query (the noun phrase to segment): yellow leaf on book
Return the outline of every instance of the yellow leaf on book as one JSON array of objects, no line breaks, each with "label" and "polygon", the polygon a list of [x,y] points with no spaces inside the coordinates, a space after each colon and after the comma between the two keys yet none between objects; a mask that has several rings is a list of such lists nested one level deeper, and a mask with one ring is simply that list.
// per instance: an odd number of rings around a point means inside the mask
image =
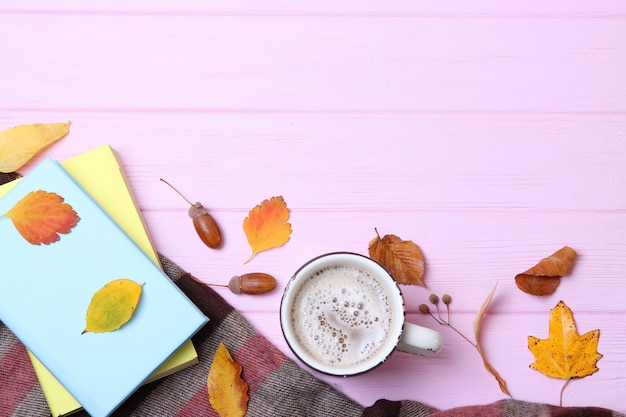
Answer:
[{"label": "yellow leaf on book", "polygon": [[20,168],[34,156],[46,147],[67,135],[69,132],[70,122],[66,123],[34,124],[16,126],[0,132],[0,172],[12,172]]},{"label": "yellow leaf on book", "polygon": [[86,326],[83,333],[90,332],[110,332],[118,329],[130,320],[138,304],[142,291],[142,285],[138,284],[131,280],[125,279],[118,279],[108,283],[94,294],[87,311],[86,322]]}]

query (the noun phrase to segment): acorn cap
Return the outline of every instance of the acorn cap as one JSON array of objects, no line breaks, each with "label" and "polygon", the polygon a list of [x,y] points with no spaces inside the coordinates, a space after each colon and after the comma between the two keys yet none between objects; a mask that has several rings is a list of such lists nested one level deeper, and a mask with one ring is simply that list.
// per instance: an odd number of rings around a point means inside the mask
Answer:
[{"label": "acorn cap", "polygon": [[188,211],[188,216],[193,219],[203,215],[208,214],[208,210],[199,202],[197,202],[191,206]]},{"label": "acorn cap", "polygon": [[230,280],[228,286],[231,292],[235,293],[236,294],[241,294],[240,276],[233,276]]}]

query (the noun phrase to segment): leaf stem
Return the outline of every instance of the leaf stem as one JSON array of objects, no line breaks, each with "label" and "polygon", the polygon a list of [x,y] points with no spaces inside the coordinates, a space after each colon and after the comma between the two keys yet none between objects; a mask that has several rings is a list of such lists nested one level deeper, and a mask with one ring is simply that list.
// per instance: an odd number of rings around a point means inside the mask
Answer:
[{"label": "leaf stem", "polygon": [[561,389],[560,394],[560,405],[562,408],[563,404],[563,393],[565,389],[569,383],[572,379],[570,378],[569,380],[568,378]]},{"label": "leaf stem", "polygon": [[452,325],[449,323],[446,324],[451,328],[467,341],[475,348],[477,348],[477,347],[476,343],[473,342],[456,328]]},{"label": "leaf stem", "polygon": [[447,325],[447,323],[443,321],[440,320],[431,313],[430,312],[428,313],[438,324],[443,325]]},{"label": "leaf stem", "polygon": [[[448,317],[448,321],[442,319],[438,319],[431,313],[430,312],[431,317],[441,325],[448,326],[463,338],[475,348],[478,346],[467,337],[459,330],[450,323],[449,319]],[[448,313],[449,315],[449,310]]]},{"label": "leaf stem", "polygon": [[170,187],[181,197],[189,204],[192,206],[194,205],[191,201],[186,198],[182,193],[167,181],[161,178],[160,177],[160,181],[164,182],[166,184]]}]

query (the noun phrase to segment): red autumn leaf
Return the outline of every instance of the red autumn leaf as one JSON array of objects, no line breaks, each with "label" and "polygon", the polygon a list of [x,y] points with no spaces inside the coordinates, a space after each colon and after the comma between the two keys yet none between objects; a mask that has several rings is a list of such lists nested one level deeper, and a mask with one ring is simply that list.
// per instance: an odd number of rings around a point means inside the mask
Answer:
[{"label": "red autumn leaf", "polygon": [[80,218],[69,204],[63,203],[64,198],[55,193],[47,192],[42,190],[38,190],[29,193],[14,205],[3,217],[9,217],[12,221],[18,232],[30,243],[35,245],[48,244],[58,241],[60,238],[59,234],[67,234],[76,225]]}]

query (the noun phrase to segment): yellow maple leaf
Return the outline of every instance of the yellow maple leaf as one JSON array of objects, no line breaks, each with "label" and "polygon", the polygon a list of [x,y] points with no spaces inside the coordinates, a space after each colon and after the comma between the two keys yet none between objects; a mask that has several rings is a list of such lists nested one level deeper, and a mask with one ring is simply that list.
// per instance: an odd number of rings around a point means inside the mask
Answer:
[{"label": "yellow maple leaf", "polygon": [[35,155],[48,146],[62,138],[69,133],[70,123],[66,123],[33,124],[16,126],[0,132],[0,172],[13,172],[21,167]]},{"label": "yellow maple leaf", "polygon": [[30,243],[35,245],[48,244],[58,241],[60,238],[59,234],[67,234],[76,225],[80,218],[69,204],[63,203],[64,198],[55,193],[38,190],[29,193],[19,201],[6,213],[0,217],[9,217],[20,234]]},{"label": "yellow maple leaf", "polygon": [[243,417],[247,410],[247,404],[249,399],[248,392],[248,386],[241,378],[242,366],[233,360],[230,354],[224,344],[220,343],[217,349],[208,374],[207,385],[210,404],[217,413],[222,417]]},{"label": "yellow maple leaf", "polygon": [[252,253],[249,259],[243,263],[247,263],[259,252],[282,246],[289,241],[292,230],[290,223],[287,223],[290,213],[282,196],[267,199],[253,208],[243,222],[243,228],[249,243],[252,249]]},{"label": "yellow maple leaf", "polygon": [[588,376],[598,371],[597,362],[603,355],[597,352],[597,347],[599,340],[599,329],[588,332],[582,336],[578,334],[571,309],[561,300],[550,312],[549,331],[548,339],[543,340],[532,336],[528,336],[528,347],[536,359],[530,367],[550,377],[568,380]]},{"label": "yellow maple leaf", "polygon": [[548,338],[543,340],[532,336],[528,336],[528,348],[535,357],[535,361],[529,366],[547,376],[567,380],[561,391],[561,406],[563,402],[563,391],[569,382],[574,379],[584,378],[598,371],[597,362],[604,356],[597,351],[600,332],[598,328],[579,336],[574,320],[572,311],[562,300],[550,311],[549,332]]}]

